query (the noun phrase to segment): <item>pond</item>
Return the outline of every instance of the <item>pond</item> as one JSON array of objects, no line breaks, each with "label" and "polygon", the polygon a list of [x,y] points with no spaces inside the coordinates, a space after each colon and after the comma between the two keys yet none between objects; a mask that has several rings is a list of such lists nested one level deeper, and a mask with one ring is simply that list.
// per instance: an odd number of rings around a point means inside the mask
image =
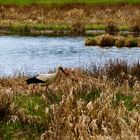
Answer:
[{"label": "pond", "polygon": [[82,37],[48,37],[42,36],[36,37],[14,36],[1,36],[0,39],[0,75],[8,76],[17,74],[21,72],[32,75],[39,73],[45,73],[53,69],[59,64],[60,64],[65,67],[83,67],[88,66],[91,62],[91,61],[98,65],[102,65],[106,63],[109,59],[118,59],[125,60],[129,63],[132,64],[130,63],[136,62],[140,60],[140,48],[125,48],[125,47],[120,49],[115,47],[109,48],[101,48],[97,46],[91,47],[85,47],[84,42],[84,38]]}]

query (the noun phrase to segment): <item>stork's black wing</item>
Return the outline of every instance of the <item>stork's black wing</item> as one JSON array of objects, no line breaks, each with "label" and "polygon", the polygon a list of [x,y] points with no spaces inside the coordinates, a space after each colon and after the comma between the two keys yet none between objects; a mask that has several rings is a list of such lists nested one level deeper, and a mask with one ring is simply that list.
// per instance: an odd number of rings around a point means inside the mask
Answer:
[{"label": "stork's black wing", "polygon": [[26,80],[26,81],[28,85],[31,84],[43,83],[45,82],[41,80],[36,78],[37,77],[32,77],[34,78],[30,78]]}]

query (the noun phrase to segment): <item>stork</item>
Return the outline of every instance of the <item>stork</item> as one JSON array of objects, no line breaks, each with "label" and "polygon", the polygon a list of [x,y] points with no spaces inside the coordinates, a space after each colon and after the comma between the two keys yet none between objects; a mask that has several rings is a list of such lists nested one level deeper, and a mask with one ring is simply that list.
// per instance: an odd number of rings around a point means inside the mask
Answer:
[{"label": "stork", "polygon": [[[34,77],[27,79],[26,81],[28,85],[33,84],[37,85],[36,84],[46,85],[46,90],[47,88],[47,86],[53,82],[53,80],[54,82],[56,78],[61,71],[67,76],[67,75],[63,69],[62,66],[58,66],[56,72],[55,73],[45,74],[40,74]],[[34,85],[33,88],[34,90]]]}]

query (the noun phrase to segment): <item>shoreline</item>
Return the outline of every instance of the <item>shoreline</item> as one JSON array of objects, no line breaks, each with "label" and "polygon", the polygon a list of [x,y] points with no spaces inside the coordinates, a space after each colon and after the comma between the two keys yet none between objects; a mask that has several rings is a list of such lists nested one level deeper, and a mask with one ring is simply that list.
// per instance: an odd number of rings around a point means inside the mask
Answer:
[{"label": "shoreline", "polygon": [[[67,25],[67,28],[65,29],[62,28],[64,27],[58,26],[58,29],[52,29],[54,28],[50,29],[52,28],[40,29],[36,28],[36,26],[32,27],[28,26],[26,26],[26,23],[25,25],[13,27],[9,26],[0,26],[0,36],[5,35],[13,35],[30,36],[42,36],[40,35],[47,36],[93,36],[93,37],[95,36],[102,35],[106,33],[105,28],[105,27],[104,25],[104,29],[99,29],[97,25],[97,28],[91,29],[86,29],[82,32],[71,32],[71,30]],[[126,36],[129,35],[134,35],[135,33],[135,32],[130,30],[127,28],[129,30],[119,30],[118,33],[120,35]],[[139,35],[139,32],[138,33]]]}]

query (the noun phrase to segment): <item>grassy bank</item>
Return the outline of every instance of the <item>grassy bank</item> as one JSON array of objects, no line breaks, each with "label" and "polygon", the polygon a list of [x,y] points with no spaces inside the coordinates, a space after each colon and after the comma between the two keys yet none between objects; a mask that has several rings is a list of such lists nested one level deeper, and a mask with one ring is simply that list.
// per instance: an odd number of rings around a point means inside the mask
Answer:
[{"label": "grassy bank", "polygon": [[57,80],[49,86],[47,92],[44,87],[37,86],[33,94],[32,91],[32,87],[26,85],[25,80],[28,78],[24,76],[4,78],[0,78],[0,137],[4,139],[37,139],[42,138],[42,140],[49,139],[47,140],[60,139],[75,139],[90,138],[99,140],[102,139],[115,139],[120,140],[129,138],[131,139],[140,138],[139,132],[140,132],[139,124],[140,108],[140,64],[136,63],[131,66],[126,63],[128,62],[118,61],[110,61],[103,67],[96,67],[93,63],[87,70],[75,69],[64,69],[68,75],[66,78],[63,74],[60,74]]},{"label": "grassy bank", "polygon": [[[21,23],[12,23],[14,24],[6,25],[0,25],[0,34],[9,35],[13,34],[20,35],[38,36],[38,35],[55,36],[76,36],[80,35],[85,36],[93,36],[100,35],[105,33],[105,30],[107,25],[95,24],[88,24],[83,27],[83,29],[82,29],[78,27],[77,29],[77,25],[72,26],[67,24],[52,24],[42,24],[40,23],[32,25],[33,24]],[[118,33],[119,32],[124,35],[131,34],[132,32],[131,28],[130,28],[126,26],[121,26],[120,25]],[[127,33],[124,32],[127,31]]]},{"label": "grassy bank", "polygon": [[122,48],[120,47],[131,47],[129,48],[136,47],[140,47],[140,38],[138,37],[132,37],[134,36],[136,36],[139,34],[133,33],[133,36],[131,35],[129,35],[126,37],[118,35],[112,35],[106,34],[93,37],[89,37],[85,38],[85,45],[90,46],[97,46],[106,47],[110,47],[114,46]]},{"label": "grassy bank", "polygon": [[38,32],[42,30],[42,32],[47,29],[51,30],[56,31],[56,35],[58,30],[61,31],[69,30],[71,34],[75,35],[80,35],[85,33],[85,30],[89,30],[94,29],[104,30],[108,24],[108,23],[113,22],[119,29],[120,30],[140,30],[139,28],[140,18],[140,4],[135,5],[128,4],[124,3],[126,4],[117,4],[111,5],[111,6],[107,4],[102,5],[94,4],[96,5],[88,4],[75,4],[57,5],[53,5],[51,6],[46,4],[42,5],[35,4],[33,5],[19,6],[11,4],[12,5],[1,5],[0,8],[0,25],[1,29],[6,29],[5,32],[11,30],[16,32],[23,31],[25,26],[25,30],[28,32],[34,31],[34,30]]},{"label": "grassy bank", "polygon": [[60,1],[54,0],[38,0],[40,1],[36,0],[23,0],[25,1],[21,0],[0,0],[0,3],[3,4],[12,4],[23,5],[38,4],[50,4],[48,5],[57,4],[61,4],[59,5],[66,4],[72,4],[76,3],[77,5],[77,3],[82,4],[111,4],[126,3],[133,4],[140,3],[140,1],[138,0],[132,0],[134,1],[130,0],[116,0],[118,1],[114,0],[58,0]]}]

